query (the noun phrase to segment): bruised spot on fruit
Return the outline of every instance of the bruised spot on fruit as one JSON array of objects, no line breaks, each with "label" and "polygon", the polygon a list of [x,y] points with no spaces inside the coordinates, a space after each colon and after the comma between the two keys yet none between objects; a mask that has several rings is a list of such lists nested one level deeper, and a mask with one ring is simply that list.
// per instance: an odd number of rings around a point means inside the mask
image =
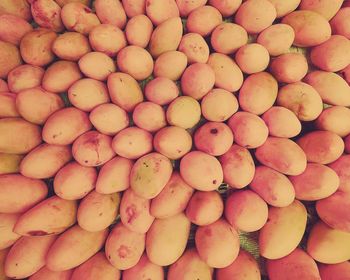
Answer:
[{"label": "bruised spot on fruit", "polygon": [[213,180],[212,183],[215,184],[217,183],[217,180]]},{"label": "bruised spot on fruit", "polygon": [[118,254],[121,259],[122,257],[122,259],[127,257],[130,253],[130,249],[124,245],[121,245],[118,250]]},{"label": "bruised spot on fruit", "polygon": [[135,219],[137,215],[136,216],[137,211],[136,210],[136,206],[133,204],[128,207],[127,206],[126,213],[128,217],[127,220],[128,223],[132,223],[134,219]]},{"label": "bruised spot on fruit", "polygon": [[216,134],[218,133],[218,129],[214,128],[210,130],[210,133],[215,135]]},{"label": "bruised spot on fruit", "polygon": [[28,235],[33,236],[40,236],[47,235],[48,233],[44,231],[38,230],[36,231],[31,231],[27,232]]}]

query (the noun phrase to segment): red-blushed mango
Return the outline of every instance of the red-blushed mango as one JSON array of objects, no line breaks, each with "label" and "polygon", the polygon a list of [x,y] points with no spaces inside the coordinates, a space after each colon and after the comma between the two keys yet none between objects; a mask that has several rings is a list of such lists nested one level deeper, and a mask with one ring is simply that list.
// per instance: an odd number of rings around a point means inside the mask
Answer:
[{"label": "red-blushed mango", "polygon": [[72,85],[83,77],[79,70],[78,64],[74,62],[61,60],[53,63],[46,70],[42,82],[42,86],[45,90],[57,93],[66,92],[69,88]]},{"label": "red-blushed mango", "polygon": [[153,27],[152,22],[148,17],[142,14],[131,18],[128,22],[125,28],[125,33],[128,43],[131,45],[140,46],[138,47],[146,48],[150,40],[153,31]]},{"label": "red-blushed mango", "polygon": [[144,280],[148,279],[157,280],[163,280],[164,278],[164,272],[163,267],[152,263],[148,258],[146,254],[143,254],[139,261],[136,265],[131,268],[127,269],[123,271],[123,280],[132,280],[137,279]]},{"label": "red-blushed mango", "polygon": [[105,53],[106,54],[111,57],[113,57],[123,48],[127,46],[127,41],[124,33],[121,29],[114,25],[110,24],[101,24],[94,27],[89,34],[89,41],[93,50]]},{"label": "red-blushed mango", "polygon": [[208,280],[212,279],[213,269],[206,264],[200,257],[196,249],[192,248],[185,251],[185,253],[173,264],[169,268],[167,279],[172,280],[176,280],[180,279],[185,280],[199,279]]},{"label": "red-blushed mango", "polygon": [[346,37],[339,35],[332,35],[328,40],[317,46],[312,49],[310,53],[310,57],[311,61],[314,65],[322,70],[327,71],[334,72],[342,70],[350,64],[350,41]]},{"label": "red-blushed mango", "polygon": [[318,267],[320,273],[321,279],[326,280],[339,280],[346,279],[350,277],[350,263],[349,261],[345,261],[337,264],[319,264]]},{"label": "red-blushed mango", "polygon": [[146,12],[145,8],[146,6],[146,0],[122,0],[122,2],[126,15],[130,18],[131,18],[138,15],[145,14]]},{"label": "red-blushed mango", "polygon": [[21,235],[30,236],[35,236],[50,235],[60,233],[64,231],[71,226],[76,222],[77,205],[77,201],[68,201],[56,196],[53,196],[39,203],[21,215],[19,219],[18,219],[13,231]]},{"label": "red-blushed mango", "polygon": [[195,99],[189,96],[179,96],[172,101],[168,107],[166,113],[167,121],[170,125],[177,126],[182,128],[187,129],[194,127],[200,120],[201,114],[201,110],[199,102]]},{"label": "red-blushed mango", "polygon": [[64,31],[64,27],[61,18],[61,7],[53,0],[28,0],[31,5],[31,12],[34,20],[40,27],[45,28],[52,30],[56,32],[60,32]]},{"label": "red-blushed mango", "polygon": [[142,91],[138,83],[133,77],[128,74],[120,72],[116,72],[118,73],[113,73],[108,76],[107,84],[110,97],[112,102],[119,106],[123,109],[129,112],[133,111],[137,104],[142,102],[144,98]]},{"label": "red-blushed mango", "polygon": [[240,111],[236,113],[229,119],[228,124],[232,131],[234,135],[234,139],[237,144],[241,146],[249,149],[253,149],[258,147],[264,144],[268,136],[268,129],[264,121],[258,116],[254,114],[247,112]]},{"label": "red-blushed mango", "polygon": [[248,76],[245,80],[239,92],[239,104],[242,109],[247,112],[254,113],[252,114],[260,115],[265,112],[272,107],[276,100],[278,92],[278,84],[275,78],[270,74],[266,72],[260,72]]},{"label": "red-blushed mango", "polygon": [[[295,35],[293,28],[287,24],[275,24],[263,30],[257,37],[257,42],[265,47],[268,51],[271,56],[277,56],[288,52],[294,41]],[[287,2],[286,0],[282,3]]]},{"label": "red-blushed mango", "polygon": [[274,137],[268,137],[265,143],[261,146],[256,149],[255,155],[259,161],[259,162],[280,172],[286,175],[298,175],[305,171],[307,162],[307,158],[306,154],[303,149],[290,139]]},{"label": "red-blushed mango", "polygon": [[279,259],[288,255],[297,248],[304,234],[307,220],[307,211],[304,205],[296,199],[293,203],[285,207],[270,207],[269,210],[268,221],[260,231],[259,236],[259,245],[260,255],[268,259]]},{"label": "red-blushed mango", "polygon": [[197,33],[204,37],[208,36],[218,25],[222,23],[222,16],[218,10],[214,7],[207,5],[196,8],[190,12],[187,19],[186,25],[187,31],[193,33]]},{"label": "red-blushed mango", "polygon": [[8,92],[1,92],[0,95],[0,118],[15,117],[19,117],[20,115],[17,108],[16,107],[16,94]]},{"label": "red-blushed mango", "polygon": [[196,33],[187,33],[182,37],[178,50],[182,52],[186,55],[188,59],[188,63],[205,63],[208,61],[209,55],[209,47],[208,45],[202,36]]},{"label": "red-blushed mango", "polygon": [[117,268],[113,267],[107,259],[103,252],[99,252],[88,260],[75,269],[71,276],[70,280],[82,280],[80,279],[89,280],[101,279],[106,280],[119,280],[121,277],[121,272]]},{"label": "red-blushed mango", "polygon": [[120,205],[120,217],[121,221],[126,228],[134,232],[141,233],[146,233],[149,229],[153,222],[155,218],[150,214],[150,206],[151,200],[137,196],[133,190],[129,187],[123,194]]},{"label": "red-blushed mango", "polygon": [[341,137],[344,137],[350,134],[350,109],[346,107],[342,106],[333,106],[323,110],[323,111],[316,121],[316,125],[318,129],[330,131],[335,133]]},{"label": "red-blushed mango", "polygon": [[338,189],[339,185],[339,178],[335,171],[328,167],[324,165],[316,163],[308,163],[306,169],[302,174],[295,176],[290,176],[289,178],[292,183],[295,190],[295,194],[296,198],[300,200],[313,201],[322,199],[327,197],[333,194]]},{"label": "red-blushed mango", "polygon": [[46,266],[51,270],[55,271],[59,271],[68,270],[76,267],[80,265],[86,261],[98,252],[104,245],[108,234],[108,230],[105,230],[97,232],[89,232],[81,229],[77,224],[66,231],[58,237],[51,247],[46,256]]},{"label": "red-blushed mango", "polygon": [[142,102],[137,105],[134,110],[132,116],[134,124],[140,128],[150,132],[155,132],[166,126],[166,118],[164,109],[159,105],[155,103],[147,101],[148,102]]},{"label": "red-blushed mango", "polygon": [[233,143],[234,137],[232,132],[229,126],[223,123],[219,122],[208,122],[203,125],[197,129],[194,135],[194,142],[197,149],[211,155],[215,156],[219,156],[225,154],[229,150]]},{"label": "red-blushed mango", "polygon": [[291,138],[297,136],[301,131],[302,127],[301,123],[295,114],[290,110],[286,108],[279,106],[273,106],[262,115],[262,119],[264,120],[269,130],[269,135],[277,137]]},{"label": "red-blushed mango", "polygon": [[100,133],[96,131],[89,131],[79,136],[74,142],[72,148],[72,153],[75,160],[80,164],[84,166],[97,166],[102,165],[111,159],[115,156],[115,152],[112,148],[112,138],[109,136]]},{"label": "red-blushed mango", "polygon": [[340,76],[335,73],[323,71],[313,71],[308,74],[305,78],[305,82],[313,87],[318,92],[322,99],[324,103],[331,105],[346,106],[350,106],[350,87],[344,79]]},{"label": "red-blushed mango", "polygon": [[249,151],[245,148],[238,145],[234,144],[226,153],[219,158],[222,167],[224,179],[224,182],[228,184],[230,187],[240,189],[246,187],[252,180],[254,176],[255,168],[254,162],[252,157]]},{"label": "red-blushed mango", "polygon": [[280,18],[296,10],[299,5],[301,1],[302,0],[287,0],[283,1],[277,0],[269,0],[275,7],[277,14],[277,18]]},{"label": "red-blushed mango", "polygon": [[123,6],[120,0],[96,0],[94,3],[95,10],[99,20],[104,24],[111,24],[116,26],[121,29],[125,26],[127,19]]},{"label": "red-blushed mango", "polygon": [[103,81],[107,80],[108,75],[116,71],[116,67],[113,60],[107,54],[100,52],[92,52],[83,56],[79,61],[79,67],[83,74],[88,77],[94,79],[98,80]]},{"label": "red-blushed mango", "polygon": [[172,165],[169,159],[161,154],[153,152],[146,155],[138,159],[135,163],[131,171],[130,176],[130,186],[136,194],[142,197],[150,199],[156,197],[161,191],[169,180],[171,176],[173,169]]},{"label": "red-blushed mango", "polygon": [[114,104],[110,103],[105,103],[99,105],[92,110],[89,115],[89,118],[94,127],[100,132],[104,134],[112,136],[116,134],[120,131],[128,127],[129,123],[129,117],[125,110]]},{"label": "red-blushed mango", "polygon": [[111,100],[110,99],[107,87],[103,82],[93,79],[89,78],[85,78],[76,81],[69,87],[68,94],[68,98],[72,105],[81,110],[89,112],[99,105],[107,103]]},{"label": "red-blushed mango", "polygon": [[69,146],[52,145],[52,144],[43,143],[34,149],[29,152],[22,160],[20,166],[20,173],[25,176],[30,178],[43,179],[49,178],[54,176],[62,167],[72,159],[71,147]]},{"label": "red-blushed mango", "polygon": [[181,160],[180,165],[180,173],[185,182],[194,188],[201,191],[209,191],[216,190],[220,186],[223,181],[223,171],[220,163],[215,157],[200,151],[192,151],[184,156]]},{"label": "red-blushed mango", "polygon": [[215,87],[227,90],[227,91],[232,92],[239,90],[243,83],[243,73],[233,59],[226,55],[218,53],[212,53],[209,57],[208,64],[213,70],[215,74]]},{"label": "red-blushed mango", "polygon": [[183,33],[183,28],[182,23],[180,17],[175,17],[168,19],[163,22],[155,28],[152,34],[149,45],[149,51],[151,55],[155,58],[159,57],[162,54],[168,51],[176,51],[180,43]]},{"label": "red-blushed mango", "polygon": [[235,113],[237,112],[239,106],[238,101],[234,94],[224,89],[217,88],[211,90],[208,94],[204,96],[201,102],[201,107],[202,115],[209,121],[217,122],[221,122],[225,121],[229,118]]},{"label": "red-blushed mango", "polygon": [[54,271],[50,270],[45,266],[31,276],[30,275],[29,280],[70,280],[73,272],[73,270],[58,271]]},{"label": "red-blushed mango", "polygon": [[330,164],[329,167],[333,169],[337,174],[339,176],[340,182],[338,190],[341,191],[346,192],[350,192],[350,155],[342,155],[335,161]]},{"label": "red-blushed mango", "polygon": [[6,276],[7,276],[13,279],[19,279],[26,278],[32,275],[41,269],[45,264],[45,257],[49,249],[54,242],[58,236],[50,236],[30,237],[24,236],[19,239],[12,247],[8,253],[5,260],[4,269]]},{"label": "red-blushed mango", "polygon": [[306,250],[309,255],[315,260],[321,263],[328,264],[335,264],[340,263],[346,261],[350,259],[350,233],[348,232],[333,229],[320,220],[319,222],[314,225],[311,230],[308,237]]},{"label": "red-blushed mango", "polygon": [[[248,42],[248,35],[245,29],[242,27],[240,25],[228,22],[224,22],[217,26],[213,31],[211,35],[211,44],[214,50],[219,53],[225,54],[229,54],[233,53]],[[218,3],[222,2],[217,1]],[[240,1],[242,0],[237,0]]]},{"label": "red-blushed mango", "polygon": [[268,215],[268,207],[266,203],[259,195],[254,192],[250,190],[240,190],[230,194],[226,200],[225,205],[225,217],[228,222],[235,228],[241,231],[248,232],[252,232],[256,231],[260,229],[264,226],[267,221]]},{"label": "red-blushed mango", "polygon": [[210,191],[206,192],[200,191],[196,191],[192,196],[186,208],[186,215],[189,220],[194,224],[201,226],[207,225],[212,223],[216,221],[221,217],[223,213],[224,207],[223,201],[220,195],[217,191]]},{"label": "red-blushed mango", "polygon": [[144,233],[138,233],[131,231],[125,227],[122,223],[118,223],[113,229],[109,235],[106,242],[105,247],[105,253],[107,258],[112,265],[116,268],[122,270],[128,269],[136,265],[140,259],[144,251],[145,247],[145,239],[146,237]]},{"label": "red-blushed mango", "polygon": [[1,41],[0,42],[0,51],[2,55],[1,54],[0,63],[0,78],[7,78],[7,77],[11,70],[22,64],[22,61],[20,53],[16,45],[7,42]]},{"label": "red-blushed mango", "polygon": [[303,150],[307,158],[308,162],[312,162],[324,164],[328,164],[338,159],[342,154],[344,150],[344,143],[341,137],[336,134],[332,132],[326,131],[320,131],[316,130],[306,134],[298,139],[297,143]]},{"label": "red-blushed mango", "polygon": [[107,194],[101,194],[93,190],[92,192],[91,192],[82,199],[79,205],[77,213],[77,221],[80,227],[88,231],[95,232],[103,230],[109,227],[115,220],[118,214],[120,199],[119,193]]},{"label": "red-blushed mango", "polygon": [[29,32],[24,35],[20,43],[20,54],[23,60],[27,63],[36,66],[46,66],[54,60],[55,56],[52,50],[53,44],[57,37],[57,34],[53,31],[46,29],[39,28]]},{"label": "red-blushed mango", "polygon": [[277,13],[275,8],[273,4],[267,0],[247,0],[239,7],[235,16],[235,22],[240,25],[250,34],[255,34],[259,33],[265,29],[272,25],[273,21],[276,19]]},{"label": "red-blushed mango", "polygon": [[[180,159],[182,157],[190,151],[192,147],[192,138],[188,131],[183,128],[175,126],[168,126],[161,129],[154,135],[153,144],[155,150],[160,153],[172,160]],[[169,139],[173,139],[170,142]]]},{"label": "red-blushed mango", "polygon": [[22,236],[12,231],[14,227],[14,226],[20,215],[21,214],[16,214],[0,213],[0,250],[2,250],[10,247]]},{"label": "red-blushed mango", "polygon": [[94,189],[97,176],[97,172],[95,168],[91,167],[82,166],[76,162],[70,162],[59,170],[55,176],[53,182],[54,190],[55,194],[63,199],[68,200],[73,200],[80,199],[87,195],[90,191]]},{"label": "red-blushed mango", "polygon": [[273,59],[270,65],[270,70],[272,74],[278,82],[283,83],[292,83],[300,81],[307,74],[308,70],[308,64],[306,59],[304,55],[299,53],[286,53],[288,54],[283,54]]},{"label": "red-blushed mango", "polygon": [[15,15],[9,14],[1,14],[0,17],[0,40],[17,45],[19,45],[20,41],[25,34],[33,29],[33,28],[27,21],[20,17]]},{"label": "red-blushed mango", "polygon": [[181,78],[181,87],[183,94],[192,97],[197,100],[201,99],[204,96],[214,87],[215,81],[215,73],[213,69],[209,65],[202,63],[194,63],[187,68],[184,72]]},{"label": "red-blushed mango", "polygon": [[47,120],[44,125],[42,134],[43,140],[47,143],[51,144],[64,145],[72,144],[76,138],[85,132],[90,130],[92,126],[90,122],[86,113],[74,107],[70,107],[68,108],[64,108],[52,114]]},{"label": "red-blushed mango", "polygon": [[338,191],[330,196],[320,200],[316,202],[316,207],[317,213],[321,220],[334,229],[344,231],[350,233],[350,216],[348,211],[350,204],[350,193],[342,192],[343,191]]},{"label": "red-blushed mango", "polygon": [[0,153],[22,154],[27,153],[41,143],[41,128],[38,126],[26,121],[21,118],[2,118],[0,121]]},{"label": "red-blushed mango", "polygon": [[85,35],[88,35],[92,29],[96,26],[100,24],[100,20],[92,10],[87,6],[79,2],[72,2],[63,6],[61,13],[61,18],[63,23],[65,27],[68,31],[73,31],[78,32]]},{"label": "red-blushed mango", "polygon": [[10,248],[6,248],[8,249],[0,250],[0,276],[2,280],[10,280],[10,278],[6,276],[4,269],[4,265],[6,257],[6,256]]},{"label": "red-blushed mango", "polygon": [[292,184],[288,178],[288,177],[269,167],[261,165],[261,166],[256,167],[254,178],[250,184],[250,188],[255,192],[262,198],[270,205],[276,207],[285,207],[289,205],[294,201],[295,197],[295,191]]},{"label": "red-blushed mango", "polygon": [[179,11],[177,6],[175,0],[147,0],[145,1],[146,9],[146,14],[151,20],[155,26],[156,26],[171,18],[175,17],[179,17]]},{"label": "red-blushed mango", "polygon": [[183,17],[187,17],[191,12],[197,8],[204,6],[207,2],[209,0],[196,0],[192,1],[180,0],[176,0],[176,3],[178,7],[180,15]]},{"label": "red-blushed mango", "polygon": [[332,29],[333,34],[340,35],[342,35],[349,39],[350,39],[350,26],[349,28],[350,23],[349,18],[350,14],[350,10],[349,7],[345,7],[341,9],[340,9],[330,22]]},{"label": "red-blushed mango", "polygon": [[298,10],[290,13],[282,19],[282,23],[290,25],[294,30],[295,36],[293,44],[299,47],[311,47],[316,46],[328,40],[331,36],[331,29],[330,25],[326,19],[318,13],[311,11],[302,10]]},{"label": "red-blushed mango", "polygon": [[314,87],[302,82],[296,82],[284,86],[280,88],[278,93],[277,100],[277,105],[281,106],[293,111],[300,121],[310,121],[314,120],[322,113],[323,107],[322,100],[319,93]]},{"label": "red-blushed mango", "polygon": [[[129,187],[129,177],[133,164],[132,160],[117,156],[102,166],[99,172],[96,183],[96,191],[100,193],[109,194],[116,192],[119,192],[125,190]],[[116,173],[119,176],[115,176]]]},{"label": "red-blushed mango", "polygon": [[19,173],[19,167],[20,163],[24,156],[23,155],[11,154],[4,153],[0,153],[0,175],[7,174]]},{"label": "red-blushed mango", "polygon": [[45,71],[42,67],[34,66],[29,64],[25,64],[19,66],[15,68],[10,72],[9,73],[7,78],[8,84],[10,91],[14,93],[18,93],[24,90],[39,86],[41,85],[42,79],[44,75]]},{"label": "red-blushed mango", "polygon": [[270,280],[282,280],[297,279],[320,280],[321,278],[316,263],[306,252],[301,249],[297,248],[293,252],[286,256],[282,258],[274,260],[267,260],[266,264],[267,270],[268,275]]},{"label": "red-blushed mango", "polygon": [[224,268],[220,268],[216,270],[216,279],[219,280],[261,280],[261,276],[259,266],[256,260],[251,254],[241,248],[236,259],[228,266]]},{"label": "red-blushed mango", "polygon": [[36,88],[27,89],[20,92],[16,95],[16,106],[18,111],[23,118],[32,123],[40,125],[43,125],[50,116],[55,112],[63,108],[64,106],[64,102],[60,96],[51,92],[47,91],[40,87],[34,87]]},{"label": "red-blushed mango", "polygon": [[119,132],[113,139],[112,143],[112,147],[117,154],[118,155],[124,157],[128,159],[136,159],[152,151],[153,147],[152,146],[153,137],[151,133],[147,131],[137,127],[127,127]]},{"label": "red-blushed mango", "polygon": [[238,65],[243,72],[247,74],[251,74],[256,73],[263,71],[268,67],[270,59],[269,53],[265,47],[259,44],[255,43],[250,43],[252,44],[247,44],[239,48],[235,55],[235,60]]},{"label": "red-blushed mango", "polygon": [[48,193],[48,189],[45,183],[41,180],[28,178],[19,174],[11,174],[7,175],[0,175],[0,213],[20,213],[26,211],[37,204],[41,201],[45,199]]},{"label": "red-blushed mango", "polygon": [[[184,53],[174,50],[172,51],[167,51],[158,56],[158,57],[155,62],[154,69],[154,73],[155,77],[163,77],[175,81],[179,79],[184,71],[187,65],[187,57]],[[147,97],[147,92],[146,95]]]},{"label": "red-blushed mango", "polygon": [[179,90],[175,82],[168,78],[164,77],[157,77],[146,84],[144,92],[145,96],[148,100],[161,106],[169,104],[172,101],[179,95]]},{"label": "red-blushed mango", "polygon": [[152,199],[151,203],[150,210],[151,215],[159,219],[169,218],[170,217],[179,214],[184,211],[194,191],[195,190],[185,182],[177,171],[174,171],[170,179],[166,185],[160,193],[156,197]]},{"label": "red-blushed mango", "polygon": [[153,60],[151,54],[146,50],[138,46],[127,46],[118,52],[117,57],[117,63],[119,70],[125,73],[130,75],[137,80],[142,80],[148,78],[152,74],[154,66]]},{"label": "red-blushed mango", "polygon": [[52,50],[55,55],[61,59],[66,60],[73,61],[77,61],[85,54],[91,51],[88,39],[82,34],[77,32],[66,32],[59,35],[54,41],[52,45]]},{"label": "red-blushed mango", "polygon": [[216,0],[209,0],[209,4],[214,7],[218,9],[221,14],[225,17],[229,17],[233,15],[238,9],[241,4],[242,4],[242,0],[230,0],[226,1]]},{"label": "red-blushed mango", "polygon": [[326,0],[315,2],[311,0],[302,0],[299,7],[300,10],[310,10],[316,12],[321,15],[325,17],[328,21],[335,16],[338,11],[341,7],[344,1],[342,0]]},{"label": "red-blushed mango", "polygon": [[147,255],[150,261],[156,265],[165,266],[172,264],[178,260],[181,256],[185,250],[190,231],[190,227],[191,223],[183,213],[163,219],[155,219],[151,227],[147,233],[146,240],[146,249]]},{"label": "red-blushed mango", "polygon": [[195,242],[198,253],[201,259],[210,267],[217,268],[221,268],[226,267],[232,263],[237,257],[239,252],[239,241],[238,234],[234,228],[227,222],[223,219],[220,219],[215,222],[211,224],[205,226],[201,226],[197,228],[195,235]]},{"label": "red-blushed mango", "polygon": [[30,11],[30,7],[29,3],[25,0],[3,0],[0,5],[0,14],[9,14],[18,16],[22,18],[27,21],[31,20],[32,16]]}]

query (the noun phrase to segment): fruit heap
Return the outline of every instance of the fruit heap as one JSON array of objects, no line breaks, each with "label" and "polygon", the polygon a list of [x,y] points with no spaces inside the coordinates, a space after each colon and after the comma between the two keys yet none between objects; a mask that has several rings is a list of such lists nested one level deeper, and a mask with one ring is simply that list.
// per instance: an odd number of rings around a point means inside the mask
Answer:
[{"label": "fruit heap", "polygon": [[[350,1],[334,0],[94,0],[0,0],[0,279],[61,280],[163,280],[257,280],[267,278],[273,280],[339,280],[350,279],[350,44]],[[247,245],[256,236],[257,247]]]}]

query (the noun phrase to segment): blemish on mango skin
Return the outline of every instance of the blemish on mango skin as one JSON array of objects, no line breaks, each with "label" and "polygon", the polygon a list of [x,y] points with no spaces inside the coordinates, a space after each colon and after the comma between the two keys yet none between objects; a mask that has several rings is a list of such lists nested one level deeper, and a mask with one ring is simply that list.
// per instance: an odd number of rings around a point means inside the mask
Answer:
[{"label": "blemish on mango skin", "polygon": [[126,246],[125,245],[121,245],[117,251],[118,252],[118,256],[122,259],[127,258],[130,253],[130,249]]},{"label": "blemish on mango skin", "polygon": [[27,232],[28,235],[33,236],[42,236],[50,234],[50,233],[44,231],[38,230],[36,231],[31,231]]}]

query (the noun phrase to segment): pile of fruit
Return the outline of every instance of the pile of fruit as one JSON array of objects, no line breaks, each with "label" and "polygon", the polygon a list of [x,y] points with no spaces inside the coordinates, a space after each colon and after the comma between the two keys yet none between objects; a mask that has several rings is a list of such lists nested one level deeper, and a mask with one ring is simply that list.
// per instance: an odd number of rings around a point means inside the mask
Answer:
[{"label": "pile of fruit", "polygon": [[337,0],[0,0],[0,279],[61,280],[260,280],[350,280],[350,108],[350,1]]}]

